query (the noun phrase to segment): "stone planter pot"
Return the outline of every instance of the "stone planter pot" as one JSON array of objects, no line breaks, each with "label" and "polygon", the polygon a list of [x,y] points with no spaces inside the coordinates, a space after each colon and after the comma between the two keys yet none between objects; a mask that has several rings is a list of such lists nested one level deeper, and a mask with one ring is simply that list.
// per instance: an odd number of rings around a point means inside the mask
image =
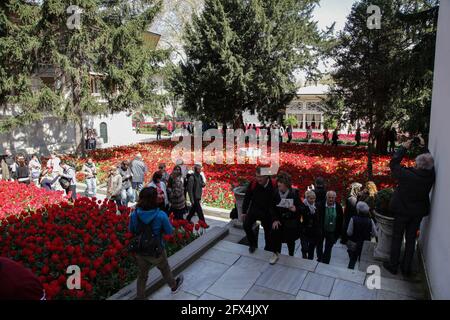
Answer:
[{"label": "stone planter pot", "polygon": [[378,226],[378,242],[374,250],[374,258],[378,260],[389,261],[390,257],[392,237],[393,233],[394,221],[395,220],[393,217],[385,216],[375,212],[375,216]]},{"label": "stone planter pot", "polygon": [[246,189],[247,191],[247,186],[239,186],[235,188],[234,187],[233,191],[236,203],[236,206],[238,214],[238,219],[235,219],[234,224],[235,227],[243,228],[243,223],[242,219],[243,209],[242,210]]}]

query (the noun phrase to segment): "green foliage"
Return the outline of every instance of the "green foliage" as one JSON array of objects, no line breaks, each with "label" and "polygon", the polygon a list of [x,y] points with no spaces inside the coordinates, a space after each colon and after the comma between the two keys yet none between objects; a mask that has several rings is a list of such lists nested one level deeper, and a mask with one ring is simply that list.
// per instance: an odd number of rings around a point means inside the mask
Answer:
[{"label": "green foliage", "polygon": [[311,75],[317,73],[318,58],[327,48],[326,35],[320,33],[312,19],[312,11],[319,1],[313,0],[304,1],[296,0],[258,0],[252,1],[230,0],[206,0],[203,12],[198,16],[194,16],[192,24],[188,26],[185,38],[187,61],[181,65],[172,78],[174,92],[183,97],[184,109],[196,118],[224,122],[231,122],[241,117],[243,111],[257,112],[264,119],[275,119],[295,95],[296,85],[293,72],[301,69]]},{"label": "green foliage", "polygon": [[389,211],[389,206],[394,190],[390,188],[389,189],[385,189],[378,191],[375,201],[375,208],[378,213],[387,216],[391,215]]},{"label": "green foliage", "polygon": [[[7,119],[2,123],[8,129],[37,120],[42,114],[53,114],[69,121],[73,121],[78,125],[77,136],[78,143],[83,151],[83,119],[88,115],[102,114],[143,109],[148,113],[162,107],[156,92],[153,77],[159,73],[168,56],[168,51],[156,50],[144,42],[144,34],[148,29],[161,7],[161,0],[140,0],[131,2],[126,0],[105,1],[87,0],[44,0],[33,6],[24,5],[22,1],[11,0],[0,6],[0,30],[5,30],[4,26],[13,30],[6,32],[7,37],[0,40],[0,55],[7,54],[11,59],[2,59],[0,66],[0,105],[4,105],[14,98],[20,100],[21,115],[13,119]],[[31,92],[30,78],[34,74],[40,75],[42,62],[50,66],[57,84],[53,90],[42,88],[35,94]],[[68,28],[67,23],[71,15],[65,12],[70,5],[78,5],[82,10],[80,17],[80,28]],[[27,17],[16,23],[10,23],[7,18],[12,6],[19,17]],[[100,95],[95,97],[91,92],[91,84],[92,78],[98,79]],[[16,51],[15,56],[10,53],[13,47]],[[32,19],[28,13],[31,9],[33,13]],[[15,69],[5,70],[16,65]],[[16,83],[14,87],[7,83]]]},{"label": "green foliage", "polygon": [[290,116],[285,119],[284,120],[284,124],[285,126],[289,126],[290,125],[294,127],[298,125],[298,119],[296,117]]}]

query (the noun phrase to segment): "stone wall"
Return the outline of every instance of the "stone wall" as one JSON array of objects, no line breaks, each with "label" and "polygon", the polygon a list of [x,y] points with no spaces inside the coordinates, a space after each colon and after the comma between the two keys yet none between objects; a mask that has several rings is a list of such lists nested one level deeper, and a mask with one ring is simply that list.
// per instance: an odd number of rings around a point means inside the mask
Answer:
[{"label": "stone wall", "polygon": [[450,186],[450,140],[448,134],[448,122],[450,118],[450,35],[450,0],[441,0],[440,5],[438,33],[434,80],[431,120],[430,145],[430,150],[435,158],[435,163],[437,174],[437,178],[432,195],[432,211],[429,217],[425,218],[423,222],[420,243],[422,249],[425,266],[431,293],[433,299],[450,299],[450,200],[449,194]]}]

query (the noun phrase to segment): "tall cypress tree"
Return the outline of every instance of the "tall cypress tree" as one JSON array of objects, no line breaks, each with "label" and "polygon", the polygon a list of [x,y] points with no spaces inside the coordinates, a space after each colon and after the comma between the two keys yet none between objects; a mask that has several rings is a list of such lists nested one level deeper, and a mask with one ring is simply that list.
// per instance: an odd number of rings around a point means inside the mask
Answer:
[{"label": "tall cypress tree", "polygon": [[320,34],[312,20],[312,12],[318,1],[289,0],[285,1],[263,0],[248,1],[232,0],[206,0],[203,12],[200,16],[194,17],[192,25],[187,29],[185,42],[186,62],[181,64],[178,72],[173,79],[175,91],[183,97],[185,110],[198,118],[218,120],[222,122],[234,122],[236,126],[242,124],[242,115],[244,111],[258,112],[262,119],[273,119],[278,117],[279,113],[295,95],[296,88],[293,73],[297,70],[315,71],[318,57],[322,52],[324,35]]}]

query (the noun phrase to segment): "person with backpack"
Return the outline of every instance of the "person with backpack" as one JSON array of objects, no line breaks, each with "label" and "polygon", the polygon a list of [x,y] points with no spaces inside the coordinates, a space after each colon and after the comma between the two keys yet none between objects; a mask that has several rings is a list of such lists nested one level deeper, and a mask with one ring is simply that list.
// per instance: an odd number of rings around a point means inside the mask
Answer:
[{"label": "person with backpack", "polygon": [[275,179],[271,179],[270,176],[262,174],[263,167],[257,167],[255,178],[250,184],[245,194],[242,211],[243,226],[249,243],[249,252],[254,253],[257,248],[258,235],[253,230],[255,222],[259,220],[264,228],[265,244],[264,250],[272,252],[272,231],[273,217],[276,215],[275,192],[277,192],[277,184]]},{"label": "person with backpack", "polygon": [[201,163],[196,163],[194,166],[194,172],[187,175],[187,193],[189,194],[189,198],[191,203],[191,207],[188,216],[185,218],[190,222],[195,213],[198,215],[198,219],[206,223],[201,205],[201,202],[203,189],[206,185],[206,180],[204,175],[202,171],[202,167]]},{"label": "person with backpack", "polygon": [[349,257],[350,258],[348,266],[349,269],[354,269],[356,262],[360,258],[364,242],[365,241],[370,241],[372,236],[375,236],[377,232],[376,227],[373,221],[370,217],[370,208],[367,203],[361,201],[356,204],[356,212],[358,213],[351,218],[346,231],[349,238],[348,237],[347,245]]},{"label": "person with backpack", "polygon": [[170,175],[167,187],[167,191],[169,199],[170,207],[170,212],[174,213],[174,218],[178,220],[182,220],[186,211],[186,201],[185,194],[184,181],[182,175],[182,170],[180,166],[176,165],[173,170],[171,175]]},{"label": "person with backpack", "polygon": [[291,177],[287,172],[280,172],[277,176],[277,192],[275,192],[275,202],[276,206],[275,215],[273,218],[272,228],[273,254],[270,260],[270,264],[275,264],[279,258],[283,242],[287,244],[289,256],[293,256],[295,251],[295,242],[300,236],[300,197],[297,189],[292,188]]},{"label": "person with backpack", "polygon": [[173,229],[168,218],[167,214],[159,209],[157,201],[158,193],[156,189],[152,187],[146,187],[140,192],[138,202],[135,210],[130,214],[129,230],[135,237],[131,243],[134,247],[129,249],[136,254],[136,259],[139,270],[137,280],[137,299],[142,300],[146,298],[146,285],[149,271],[152,266],[156,266],[160,271],[165,281],[169,286],[173,294],[177,293],[183,282],[183,275],[180,275],[175,279],[168,263],[163,235],[173,235]]},{"label": "person with backpack", "polygon": [[359,182],[355,182],[351,184],[350,196],[349,194],[349,196],[346,200],[344,212],[344,222],[343,233],[341,238],[341,242],[342,244],[346,244],[347,240],[348,240],[347,231],[348,226],[350,222],[351,218],[357,214],[356,206],[359,200],[360,200],[361,194],[362,184],[358,183]]},{"label": "person with backpack", "polygon": [[148,185],[147,187],[152,187],[156,189],[158,194],[157,198],[157,202],[160,209],[165,212],[167,213],[169,204],[166,185],[162,180],[162,175],[160,171],[156,171],[153,175],[152,180]]},{"label": "person with backpack", "polygon": [[63,162],[61,166],[61,167],[63,171],[60,175],[60,183],[67,195],[71,192],[71,197],[72,201],[75,201],[77,197],[76,188],[76,173],[74,167],[73,167],[68,164]]}]

